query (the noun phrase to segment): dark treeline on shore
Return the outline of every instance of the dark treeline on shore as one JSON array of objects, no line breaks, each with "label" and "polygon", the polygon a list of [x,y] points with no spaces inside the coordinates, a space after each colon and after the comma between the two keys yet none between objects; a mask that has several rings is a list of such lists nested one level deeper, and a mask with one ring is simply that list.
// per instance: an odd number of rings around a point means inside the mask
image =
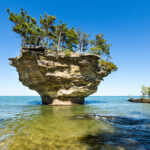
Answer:
[{"label": "dark treeline on shore", "polygon": [[59,23],[56,23],[56,16],[52,16],[45,13],[44,16],[40,15],[40,21],[41,22],[37,23],[36,19],[27,14],[27,11],[24,11],[22,7],[19,14],[12,12],[11,13],[9,9],[7,9],[7,11],[9,15],[9,20],[14,24],[12,28],[13,31],[19,35],[20,35],[21,39],[21,47],[36,47],[38,46],[47,48],[51,50],[51,52],[61,52],[59,51],[70,52],[91,53],[93,54],[100,55],[100,61],[101,65],[105,65],[106,66],[112,71],[113,71],[117,70],[117,66],[111,62],[107,60],[111,58],[110,53],[110,48],[111,44],[106,41],[103,34],[96,34],[94,39],[91,39],[89,33],[88,35],[85,31],[84,33],[78,28],[73,27],[69,28],[66,23],[59,21]]}]

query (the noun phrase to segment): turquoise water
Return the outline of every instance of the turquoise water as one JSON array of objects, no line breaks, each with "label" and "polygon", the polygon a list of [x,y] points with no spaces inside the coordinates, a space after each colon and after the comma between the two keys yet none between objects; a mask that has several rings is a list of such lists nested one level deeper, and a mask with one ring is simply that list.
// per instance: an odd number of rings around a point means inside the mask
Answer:
[{"label": "turquoise water", "polygon": [[[22,150],[26,149],[43,150],[53,150],[57,149],[72,150],[86,150],[91,149],[95,150],[104,149],[108,150],[111,149],[121,149],[119,150],[128,149],[135,149],[150,150],[150,104],[132,103],[127,101],[129,97],[116,96],[108,97],[90,97],[86,98],[85,105],[67,106],[51,106],[41,105],[41,101],[40,97],[36,96],[12,96],[10,97],[0,97],[0,150]],[[95,119],[91,119],[82,117],[89,114],[95,114]],[[105,116],[113,116],[116,118],[113,119],[105,117],[99,118],[98,115]]]}]

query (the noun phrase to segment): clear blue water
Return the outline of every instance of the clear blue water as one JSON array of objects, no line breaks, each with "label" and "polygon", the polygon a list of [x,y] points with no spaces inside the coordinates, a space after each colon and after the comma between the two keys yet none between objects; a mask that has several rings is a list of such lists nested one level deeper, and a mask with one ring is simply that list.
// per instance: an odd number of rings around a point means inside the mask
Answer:
[{"label": "clear blue water", "polygon": [[[16,150],[29,149],[41,149],[45,150],[54,149],[77,149],[81,150],[92,149],[98,150],[97,149],[135,149],[150,150],[150,104],[132,103],[128,101],[129,97],[121,96],[111,96],[105,97],[101,96],[99,97],[93,96],[86,98],[85,105],[67,106],[50,106],[42,105],[40,97],[36,96],[2,96],[0,99],[0,149],[5,150],[12,149]],[[81,118],[76,116],[82,116],[92,114],[104,116],[114,116],[114,119],[109,118],[105,117],[101,118],[95,117],[95,119]]]}]

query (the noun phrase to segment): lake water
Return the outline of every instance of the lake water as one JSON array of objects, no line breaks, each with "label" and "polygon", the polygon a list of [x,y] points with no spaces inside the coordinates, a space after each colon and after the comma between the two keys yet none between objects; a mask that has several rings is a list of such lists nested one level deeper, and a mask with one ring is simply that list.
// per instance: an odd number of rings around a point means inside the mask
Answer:
[{"label": "lake water", "polygon": [[[66,106],[51,106],[41,105],[40,97],[36,96],[29,96],[31,97],[21,96],[16,97],[10,96],[12,97],[0,97],[0,150],[69,150],[100,150],[98,149],[107,150],[119,149],[122,150],[150,150],[150,104],[146,104],[134,103],[128,102],[128,97],[101,97],[90,97],[86,98],[86,105]],[[90,114],[97,114],[94,120],[83,116]],[[98,115],[107,116],[115,116],[115,119],[104,117],[99,119]]]}]

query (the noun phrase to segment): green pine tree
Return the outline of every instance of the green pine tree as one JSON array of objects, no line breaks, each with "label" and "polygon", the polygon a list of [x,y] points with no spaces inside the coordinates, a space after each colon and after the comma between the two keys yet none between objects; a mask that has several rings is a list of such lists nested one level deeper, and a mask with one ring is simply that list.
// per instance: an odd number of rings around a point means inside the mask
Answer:
[{"label": "green pine tree", "polygon": [[66,36],[68,29],[67,24],[63,23],[61,22],[63,21],[59,21],[59,25],[58,23],[55,27],[54,37],[53,40],[56,45],[57,45],[57,49],[55,50],[60,51],[64,48],[65,48],[66,40]]},{"label": "green pine tree", "polygon": [[67,49],[69,49],[71,51],[75,51],[75,50],[77,46],[77,34],[75,30],[75,28],[72,28],[66,32],[66,41],[65,39]]},{"label": "green pine tree", "polygon": [[111,44],[106,42],[108,41],[104,39],[104,35],[102,34],[97,34],[95,37],[95,39],[90,41],[91,44],[90,51],[88,51],[94,54],[100,55],[104,55],[109,57],[110,55],[110,48]]}]

